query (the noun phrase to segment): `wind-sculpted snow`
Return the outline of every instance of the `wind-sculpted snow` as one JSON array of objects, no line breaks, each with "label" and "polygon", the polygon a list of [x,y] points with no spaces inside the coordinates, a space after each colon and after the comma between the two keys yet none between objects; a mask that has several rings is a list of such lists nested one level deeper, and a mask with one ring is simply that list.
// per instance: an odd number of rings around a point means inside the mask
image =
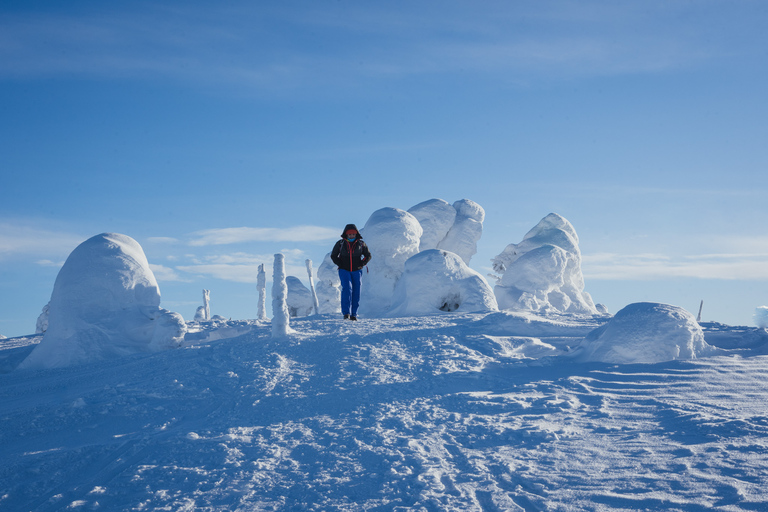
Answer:
[{"label": "wind-sculpted snow", "polygon": [[578,358],[585,360],[619,363],[652,363],[683,359],[692,359],[711,353],[713,349],[706,343],[703,331],[692,314],[679,307],[655,303],[635,303],[625,307],[603,326],[590,333],[579,348]]},{"label": "wind-sculpted snow", "polygon": [[759,327],[764,329],[768,328],[768,306],[761,306],[756,309],[754,315],[755,324]]},{"label": "wind-sculpted snow", "polygon": [[300,279],[294,276],[286,276],[287,294],[286,300],[290,316],[295,317],[309,316],[313,313],[314,305],[313,299],[310,290],[302,283]]},{"label": "wind-sculpted snow", "polygon": [[435,249],[420,252],[406,261],[404,272],[396,283],[389,316],[413,316],[457,311],[464,312],[483,312],[494,311],[498,309],[493,291],[481,275],[467,266],[457,254]]},{"label": "wind-sculpted snow", "polygon": [[161,350],[180,346],[185,330],[185,325],[180,315],[160,308],[160,292],[141,246],[129,236],[113,233],[105,233],[93,237],[80,244],[70,255],[57,276],[49,304],[47,327],[42,341],[21,365],[26,368],[45,368],[60,367],[141,352]]},{"label": "wind-sculpted snow", "polygon": [[404,270],[406,260],[419,251],[420,238],[423,231],[417,219],[409,213],[400,209],[387,207],[376,211],[369,218],[361,232],[373,256],[368,266],[368,272],[364,274],[364,290],[360,303],[360,313],[364,316],[379,316],[387,312],[390,307],[395,286]]},{"label": "wind-sculpted snow", "polygon": [[[588,317],[532,318],[527,324],[520,312],[363,320],[354,324],[328,317],[295,318],[291,336],[273,340],[269,322],[232,323],[229,328],[250,329],[239,337],[194,343],[180,350],[138,355],[62,369],[17,371],[0,376],[0,509],[5,510],[161,510],[486,511],[490,510],[617,511],[763,510],[768,503],[768,388],[768,357],[754,355],[765,347],[722,349],[724,356],[650,364],[578,363],[567,357],[575,340],[606,320]],[[706,332],[728,332],[730,327],[711,325]],[[12,338],[17,345],[0,353],[27,350]]]},{"label": "wind-sculpted snow", "polygon": [[581,256],[578,237],[572,225],[560,215],[551,212],[527,233],[519,244],[510,244],[492,260],[494,271],[501,276],[494,288],[500,309],[505,309],[549,313],[594,314],[598,313],[590,295],[583,290],[585,286],[581,269]]},{"label": "wind-sculpted snow", "polygon": [[319,313],[324,314],[328,314],[341,313],[340,300],[341,296],[340,281],[338,273],[338,269],[328,253],[319,267],[317,273],[316,293],[318,298],[318,305]]}]

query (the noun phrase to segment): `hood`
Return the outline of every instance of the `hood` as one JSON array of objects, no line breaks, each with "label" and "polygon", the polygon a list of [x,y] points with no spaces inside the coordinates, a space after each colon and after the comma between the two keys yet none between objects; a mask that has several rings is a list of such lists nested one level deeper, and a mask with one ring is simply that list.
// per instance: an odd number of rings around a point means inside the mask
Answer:
[{"label": "hood", "polygon": [[355,224],[347,224],[343,230],[341,236],[341,238],[345,238],[345,235],[348,230],[354,230],[357,232],[357,236],[359,239],[363,239],[358,229]]}]

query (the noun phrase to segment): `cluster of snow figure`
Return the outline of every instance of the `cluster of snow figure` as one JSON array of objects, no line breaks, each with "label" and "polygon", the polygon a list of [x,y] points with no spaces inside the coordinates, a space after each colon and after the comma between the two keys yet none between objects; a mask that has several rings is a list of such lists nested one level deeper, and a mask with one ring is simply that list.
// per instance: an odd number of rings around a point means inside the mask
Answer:
[{"label": "cluster of snow figure", "polygon": [[[484,278],[468,266],[471,258],[477,251],[477,243],[482,234],[485,213],[481,206],[471,200],[463,199],[451,204],[441,199],[431,199],[406,210],[388,207],[375,211],[360,231],[373,256],[363,279],[363,294],[360,304],[360,315],[375,317],[416,315],[455,311],[470,312],[494,311],[498,309],[493,291]],[[340,292],[336,269],[328,254],[318,270],[317,293],[320,313],[338,313]]]},{"label": "cluster of snow figure", "polygon": [[[604,309],[596,307],[584,287],[578,238],[573,227],[566,219],[555,213],[549,214],[527,233],[519,244],[511,244],[492,260],[497,282],[492,290],[483,276],[468,267],[482,233],[485,213],[481,206],[466,198],[452,204],[440,199],[430,199],[407,210],[384,208],[372,213],[361,232],[373,255],[368,274],[364,274],[364,291],[360,308],[361,314],[369,316],[405,316],[457,311],[478,312],[501,309],[545,313],[594,314],[605,313]],[[319,270],[317,291],[321,313],[338,313],[339,284],[333,264],[327,256]]]},{"label": "cluster of snow figure", "polygon": [[500,308],[505,309],[533,311],[542,313],[555,312],[586,314],[594,314],[599,313],[589,294],[584,291],[584,282],[581,270],[581,256],[578,237],[573,227],[566,219],[552,212],[527,233],[519,244],[510,244],[497,256],[492,260],[494,271],[501,276],[494,290]]},{"label": "cluster of snow figure", "polygon": [[[360,306],[360,314],[372,317],[416,316],[457,312],[489,313],[501,310],[539,314],[598,315],[607,313],[584,290],[578,237],[572,225],[558,214],[548,214],[517,244],[510,244],[492,260],[497,282],[493,290],[484,277],[468,266],[483,232],[484,210],[475,202],[465,199],[450,204],[440,198],[422,202],[407,211],[385,207],[372,214],[360,232],[374,255],[364,276],[364,291]],[[59,367],[139,352],[157,351],[182,345],[187,327],[181,315],[160,308],[160,291],[140,244],[126,235],[105,233],[85,241],[72,252],[57,277],[51,299],[38,320],[37,332],[45,332],[42,341],[18,367],[23,368]],[[700,326],[690,314],[678,307],[655,304],[633,304],[622,310],[604,326],[587,336],[575,354],[582,359],[610,362],[648,362],[695,357],[708,351]],[[311,260],[307,260],[310,291],[296,277],[286,276],[282,254],[275,255],[272,292],[273,337],[290,335],[289,317],[339,313],[340,286],[336,268],[327,254],[318,270],[315,288]],[[259,293],[258,320],[266,320],[266,275],[262,264],[258,276]],[[203,290],[204,305],[196,311],[195,322],[210,320],[209,290]],[[757,324],[768,325],[768,308],[756,311]]]}]

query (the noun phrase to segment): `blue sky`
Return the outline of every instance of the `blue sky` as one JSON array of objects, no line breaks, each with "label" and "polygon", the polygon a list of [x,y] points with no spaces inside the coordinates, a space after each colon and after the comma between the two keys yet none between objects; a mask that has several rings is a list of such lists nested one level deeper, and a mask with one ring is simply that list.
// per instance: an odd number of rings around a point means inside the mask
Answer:
[{"label": "blue sky", "polygon": [[612,312],[637,301],[669,302],[695,312],[704,299],[704,319],[748,326],[755,308],[768,303],[768,186],[768,94],[768,3],[761,0],[662,1],[348,2],[129,2],[2,2],[0,19],[0,334],[11,336],[33,333],[35,320],[50,295],[59,267],[76,244],[105,230],[127,234],[142,244],[160,285],[164,306],[191,320],[204,288],[210,289],[212,313],[235,318],[256,317],[255,266],[285,251],[290,273],[303,278],[304,259],[319,263],[346,222],[363,225],[372,212],[386,205],[405,209],[430,198],[475,200],[486,209],[485,231],[471,266],[486,275],[491,258],[521,237],[550,211],[570,219],[580,237],[586,289]]}]

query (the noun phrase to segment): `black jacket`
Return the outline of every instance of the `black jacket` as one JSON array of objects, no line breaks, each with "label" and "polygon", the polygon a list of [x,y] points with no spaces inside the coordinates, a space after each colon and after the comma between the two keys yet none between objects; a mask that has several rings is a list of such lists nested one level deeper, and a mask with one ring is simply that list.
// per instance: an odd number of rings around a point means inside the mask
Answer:
[{"label": "black jacket", "polygon": [[356,239],[352,242],[348,241],[345,236],[346,231],[353,229],[357,231],[355,224],[350,224],[345,227],[342,239],[336,242],[331,252],[331,260],[341,269],[351,271],[356,271],[362,269],[371,259],[371,255],[369,250],[358,230]]}]

